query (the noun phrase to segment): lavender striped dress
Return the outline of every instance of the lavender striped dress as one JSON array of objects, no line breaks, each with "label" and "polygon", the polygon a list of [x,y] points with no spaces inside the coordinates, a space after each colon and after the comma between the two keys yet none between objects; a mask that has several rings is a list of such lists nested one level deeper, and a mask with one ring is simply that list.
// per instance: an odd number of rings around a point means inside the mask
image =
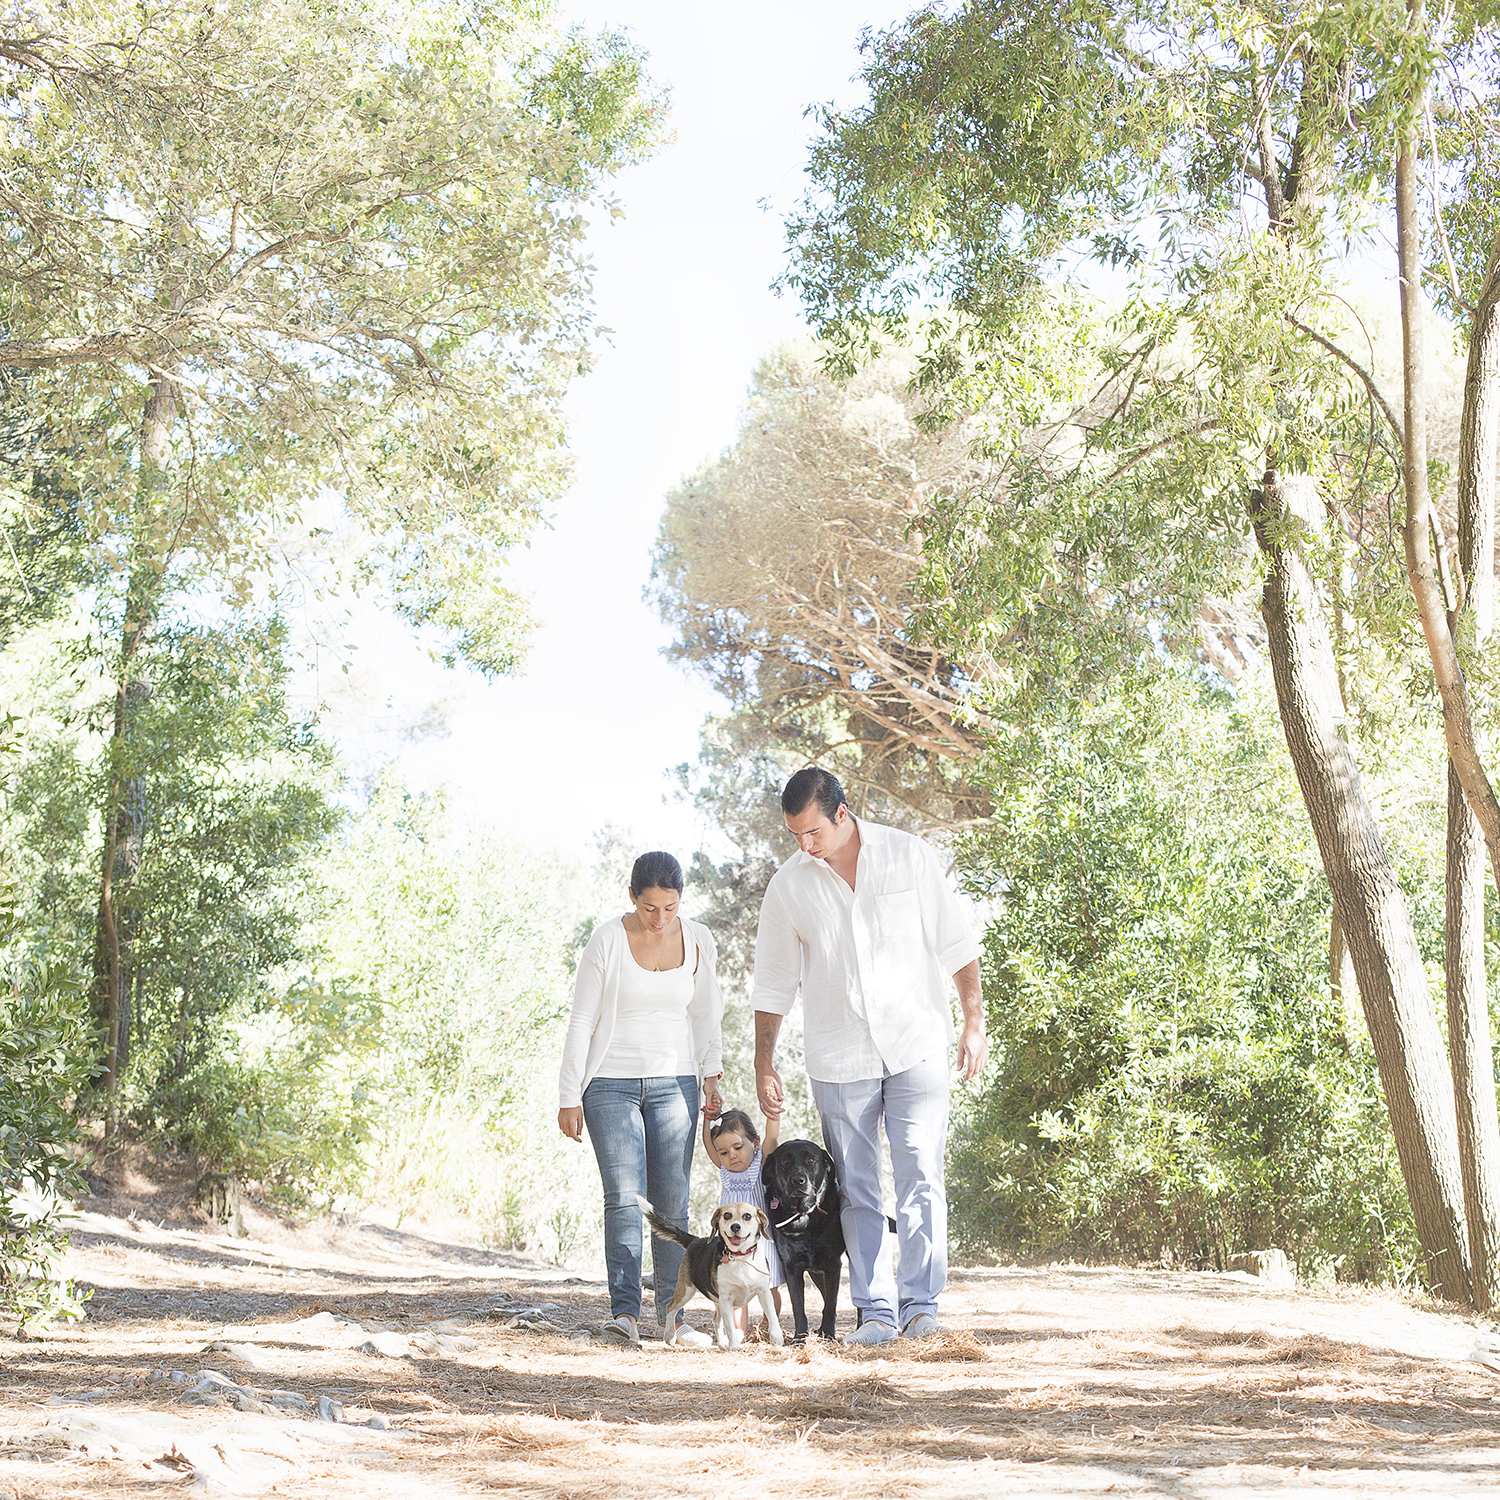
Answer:
[{"label": "lavender striped dress", "polygon": [[[762,1177],[762,1149],[757,1145],[753,1160],[742,1172],[734,1173],[721,1165],[721,1191],[720,1204],[747,1202],[766,1212],[766,1207]],[[785,1281],[773,1241],[768,1233],[764,1242],[772,1288],[784,1285]]]}]

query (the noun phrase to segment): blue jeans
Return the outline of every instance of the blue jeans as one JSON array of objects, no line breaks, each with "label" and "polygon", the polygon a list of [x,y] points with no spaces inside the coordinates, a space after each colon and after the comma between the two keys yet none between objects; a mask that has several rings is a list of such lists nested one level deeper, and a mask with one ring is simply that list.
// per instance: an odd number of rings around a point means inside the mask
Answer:
[{"label": "blue jeans", "polygon": [[[605,1254],[612,1316],[640,1317],[643,1218],[635,1197],[643,1194],[663,1217],[686,1230],[688,1223],[689,1175],[697,1137],[700,1084],[695,1076],[628,1078],[594,1078],[582,1094],[582,1109],[603,1182]],[[652,1235],[652,1255],[656,1307],[666,1306],[675,1290],[684,1250],[677,1243]]]},{"label": "blue jeans", "polygon": [[[944,1178],[944,1160],[949,1110],[948,1060],[945,1050],[901,1073],[841,1084],[810,1080],[813,1098],[820,1115],[825,1144],[833,1158],[844,1197],[842,1220],[848,1251],[851,1301],[868,1317],[901,1329],[921,1313],[933,1314],[947,1278],[947,1208]],[[895,1186],[899,1271],[894,1274],[881,1187],[880,1124],[883,1116]]]}]

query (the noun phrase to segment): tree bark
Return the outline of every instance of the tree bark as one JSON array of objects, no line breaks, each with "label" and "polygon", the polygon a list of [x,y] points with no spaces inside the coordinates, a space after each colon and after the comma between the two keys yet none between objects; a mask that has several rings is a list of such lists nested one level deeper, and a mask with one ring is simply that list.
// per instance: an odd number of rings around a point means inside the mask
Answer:
[{"label": "tree bark", "polygon": [[1330,912],[1330,924],[1328,976],[1332,999],[1341,1007],[1346,1041],[1352,1049],[1355,1034],[1349,1030],[1361,1024],[1358,984],[1335,904]]},{"label": "tree bark", "polygon": [[[1449,1054],[1453,1079],[1476,1308],[1485,1312],[1494,1305],[1496,1268],[1500,1261],[1500,1121],[1497,1117],[1484,941],[1485,841],[1450,763],[1447,832],[1445,966]],[[1464,581],[1464,605],[1452,627],[1461,649],[1482,649],[1491,632],[1493,619],[1495,461],[1500,411],[1500,238],[1497,234],[1472,327],[1460,437],[1458,484],[1459,567]]]},{"label": "tree bark", "polygon": [[1445,932],[1445,968],[1449,1058],[1455,1099],[1457,1139],[1470,1253],[1473,1307],[1482,1312],[1494,1305],[1494,1274],[1500,1253],[1500,1125],[1497,1117],[1484,948],[1485,841],[1465,798],[1457,773],[1449,764]]},{"label": "tree bark", "polygon": [[109,747],[105,831],[96,931],[93,1016],[103,1031],[105,1053],[101,1086],[113,1101],[128,1053],[130,1028],[131,965],[140,918],[127,899],[143,862],[146,810],[135,728],[152,689],[137,662],[141,645],[155,618],[163,565],[155,540],[160,496],[166,488],[170,441],[178,410],[175,384],[164,370],[153,377],[143,412],[140,433],[140,464],[133,510],[113,725]]},{"label": "tree bark", "polygon": [[1491,246],[1487,274],[1475,312],[1467,364],[1457,474],[1460,563],[1467,580],[1466,601],[1477,639],[1486,639],[1493,625],[1493,564],[1497,444],[1500,439],[1500,236],[1498,232]]},{"label": "tree bark", "polygon": [[1356,974],[1429,1282],[1444,1298],[1467,1305],[1471,1284],[1452,1085],[1410,913],[1367,800],[1351,750],[1340,734],[1337,670],[1320,601],[1302,556],[1300,537],[1321,527],[1322,516],[1311,478],[1270,473],[1251,501],[1258,543],[1269,564],[1261,602],[1275,685],[1288,746]]}]

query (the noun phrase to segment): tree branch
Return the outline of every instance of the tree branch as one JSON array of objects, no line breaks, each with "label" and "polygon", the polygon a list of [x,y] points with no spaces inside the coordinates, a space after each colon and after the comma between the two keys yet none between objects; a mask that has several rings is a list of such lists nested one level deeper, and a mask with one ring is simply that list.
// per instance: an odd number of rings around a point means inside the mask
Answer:
[{"label": "tree branch", "polygon": [[1296,328],[1337,358],[1359,377],[1370,396],[1387,420],[1398,443],[1404,441],[1404,424],[1397,414],[1393,405],[1371,373],[1366,370],[1350,355],[1334,342],[1289,312],[1284,312],[1283,316]]}]

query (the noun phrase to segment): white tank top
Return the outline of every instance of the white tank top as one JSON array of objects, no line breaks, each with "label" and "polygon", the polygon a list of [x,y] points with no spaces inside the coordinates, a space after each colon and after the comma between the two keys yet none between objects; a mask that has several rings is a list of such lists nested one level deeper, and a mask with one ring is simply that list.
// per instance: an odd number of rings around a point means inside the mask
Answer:
[{"label": "white tank top", "polygon": [[631,954],[627,940],[622,959],[614,1033],[595,1076],[614,1078],[674,1077],[697,1074],[688,1009],[693,997],[698,954],[683,927],[684,963],[678,968],[657,972],[642,968]]}]

